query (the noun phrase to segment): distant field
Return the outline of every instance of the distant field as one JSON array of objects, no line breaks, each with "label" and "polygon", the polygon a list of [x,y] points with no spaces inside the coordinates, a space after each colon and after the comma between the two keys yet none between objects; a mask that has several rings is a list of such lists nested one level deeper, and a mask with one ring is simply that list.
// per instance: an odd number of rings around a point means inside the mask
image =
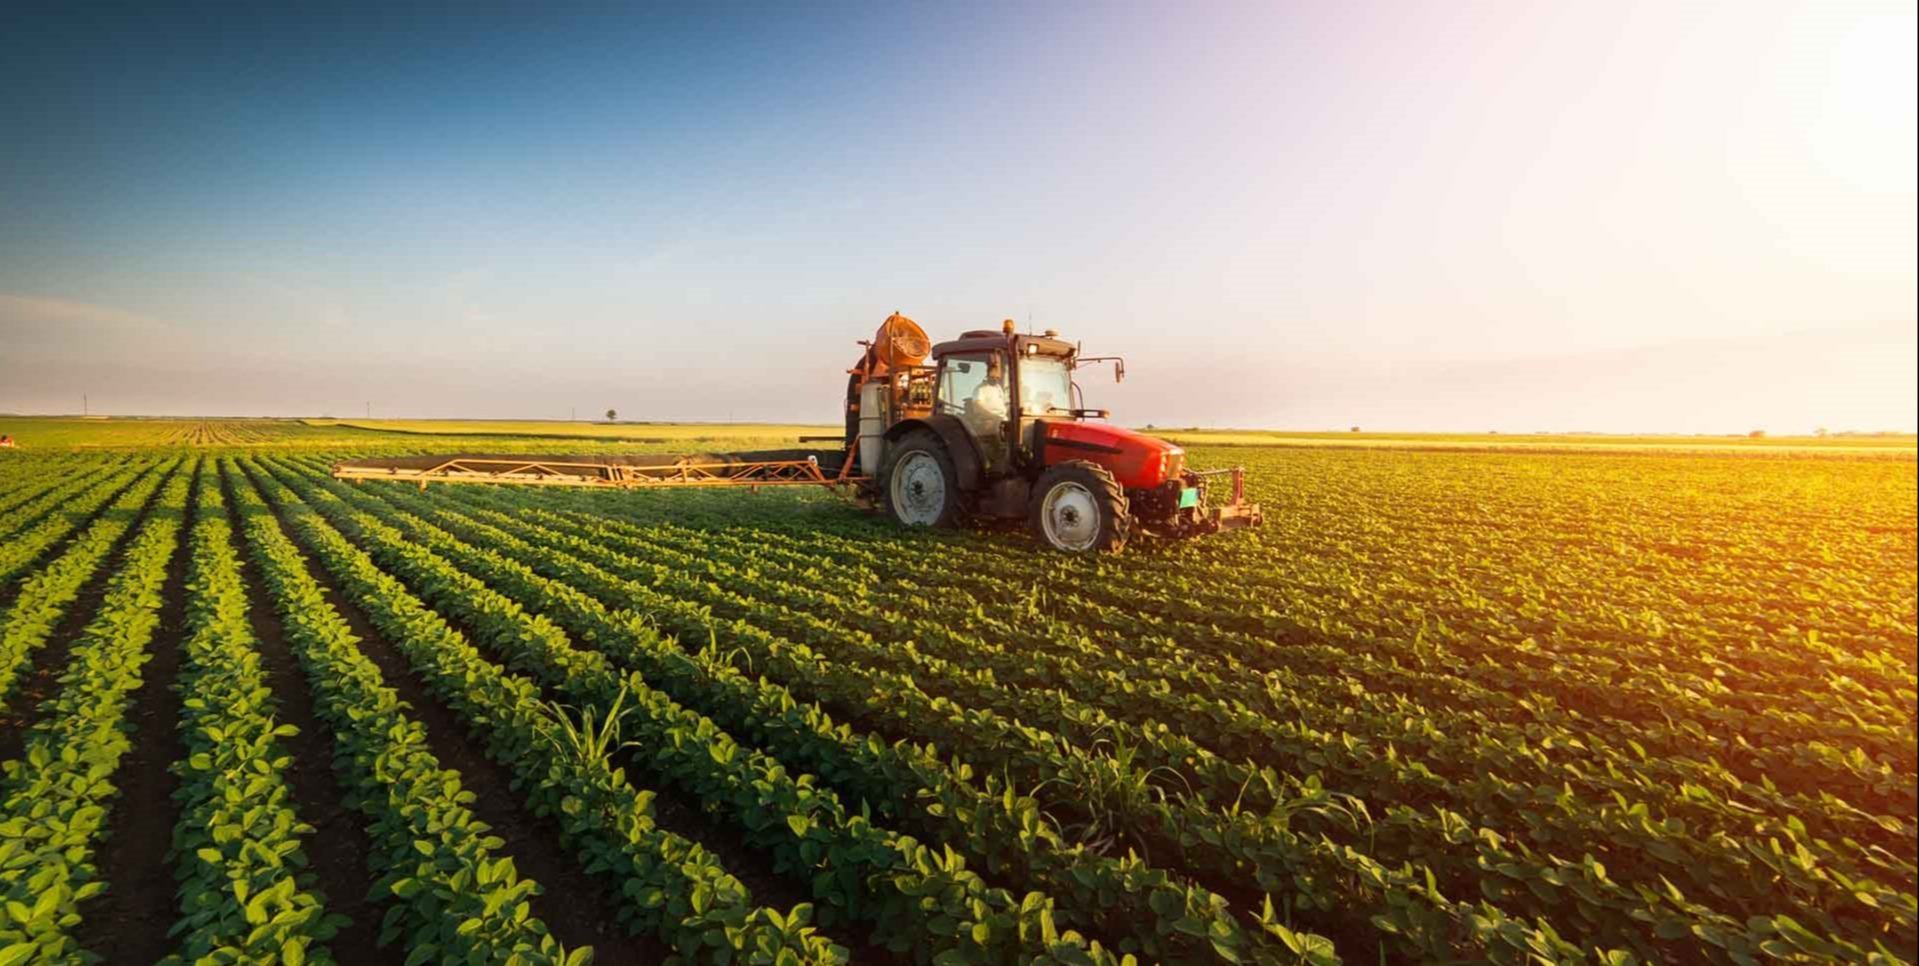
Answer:
[{"label": "distant field", "polygon": [[341,427],[313,427],[296,420],[260,419],[89,418],[0,416],[0,433],[14,437],[17,450],[81,449],[182,446],[333,446],[381,439],[377,434]]},{"label": "distant field", "polygon": [[1773,452],[1826,451],[1919,452],[1919,437],[1909,435],[1863,436],[1771,436],[1756,438],[1741,436],[1560,434],[1455,434],[1323,432],[1272,430],[1145,428],[1147,432],[1187,445],[1320,446],[1449,449],[1673,450],[1736,450]]}]

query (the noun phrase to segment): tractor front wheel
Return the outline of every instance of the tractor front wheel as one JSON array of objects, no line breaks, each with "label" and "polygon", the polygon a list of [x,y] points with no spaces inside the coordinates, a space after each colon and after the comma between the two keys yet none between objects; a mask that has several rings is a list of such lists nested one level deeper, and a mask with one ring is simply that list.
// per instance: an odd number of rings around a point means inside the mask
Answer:
[{"label": "tractor front wheel", "polygon": [[960,489],[954,464],[942,441],[931,432],[917,431],[908,434],[890,449],[882,490],[887,511],[903,526],[956,527],[960,517]]},{"label": "tractor front wheel", "polygon": [[1116,553],[1123,549],[1130,535],[1131,521],[1126,494],[1108,470],[1088,461],[1069,461],[1049,467],[1040,477],[1032,493],[1030,521],[1036,536],[1055,549],[1077,553],[1089,552]]}]

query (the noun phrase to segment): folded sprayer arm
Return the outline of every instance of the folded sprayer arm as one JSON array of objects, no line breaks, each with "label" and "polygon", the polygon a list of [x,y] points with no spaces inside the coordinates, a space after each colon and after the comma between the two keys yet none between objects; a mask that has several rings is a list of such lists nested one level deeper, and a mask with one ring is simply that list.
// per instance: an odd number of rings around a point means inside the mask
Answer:
[{"label": "folded sprayer arm", "polygon": [[844,460],[810,451],[779,451],[767,453],[703,454],[682,456],[462,455],[347,460],[335,465],[331,474],[337,479],[417,482],[421,486],[436,482],[631,489],[671,487],[698,487],[804,485],[832,486],[860,481],[845,474]]}]

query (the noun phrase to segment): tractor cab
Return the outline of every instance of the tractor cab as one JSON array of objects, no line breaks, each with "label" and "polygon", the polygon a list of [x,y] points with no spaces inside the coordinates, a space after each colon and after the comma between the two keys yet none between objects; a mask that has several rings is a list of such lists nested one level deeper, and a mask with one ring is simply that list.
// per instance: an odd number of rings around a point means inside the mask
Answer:
[{"label": "tractor cab", "polygon": [[1043,420],[1072,421],[1107,415],[1104,411],[1079,408],[1081,393],[1073,379],[1077,348],[1050,331],[1038,336],[1014,333],[1009,322],[1003,332],[976,330],[932,348],[935,383],[933,414],[957,419],[980,450],[983,469],[992,476],[1009,473],[1038,460],[1042,449]]}]

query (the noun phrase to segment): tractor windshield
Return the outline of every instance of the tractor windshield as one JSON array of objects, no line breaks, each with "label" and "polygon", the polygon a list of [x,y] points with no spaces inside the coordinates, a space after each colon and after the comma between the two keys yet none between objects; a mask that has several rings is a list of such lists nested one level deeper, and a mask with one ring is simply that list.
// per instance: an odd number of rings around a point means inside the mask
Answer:
[{"label": "tractor windshield", "polygon": [[1028,355],[1020,358],[1018,373],[1021,414],[1031,417],[1070,412],[1073,406],[1071,374],[1066,358]]}]

